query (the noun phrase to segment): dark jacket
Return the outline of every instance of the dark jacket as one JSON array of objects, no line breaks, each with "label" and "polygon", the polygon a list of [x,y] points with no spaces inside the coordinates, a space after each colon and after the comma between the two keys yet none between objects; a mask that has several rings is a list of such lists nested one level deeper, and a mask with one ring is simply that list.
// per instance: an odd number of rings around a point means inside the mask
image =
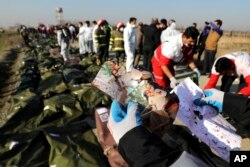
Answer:
[{"label": "dark jacket", "polygon": [[159,33],[155,25],[153,24],[149,25],[144,25],[141,30],[141,31],[143,34],[143,50],[149,50],[153,49],[153,50],[161,43],[160,40]]},{"label": "dark jacket", "polygon": [[178,161],[185,162],[185,160],[182,161],[180,157],[183,153],[183,151],[190,154],[198,159],[203,161],[207,166],[216,167],[222,167],[229,166],[228,162],[219,157],[212,153],[209,147],[203,143],[200,143],[198,139],[192,136],[192,135],[184,126],[173,125],[167,130],[163,139],[151,133],[143,126],[139,126],[133,129],[128,132],[120,139],[118,148],[120,153],[126,161],[131,167],[136,166],[147,166],[152,167],[156,166],[163,167],[169,166],[173,164]]},{"label": "dark jacket", "polygon": [[223,108],[222,112],[228,114],[233,121],[234,121],[233,126],[237,129],[237,133],[243,137],[243,138],[248,137],[250,137],[250,100],[248,97],[235,94],[225,93],[223,103]]},{"label": "dark jacket", "polygon": [[103,30],[99,27],[95,30],[94,35],[94,41],[96,45],[96,46],[101,47],[105,47],[106,45],[106,35],[104,31],[105,30]]}]

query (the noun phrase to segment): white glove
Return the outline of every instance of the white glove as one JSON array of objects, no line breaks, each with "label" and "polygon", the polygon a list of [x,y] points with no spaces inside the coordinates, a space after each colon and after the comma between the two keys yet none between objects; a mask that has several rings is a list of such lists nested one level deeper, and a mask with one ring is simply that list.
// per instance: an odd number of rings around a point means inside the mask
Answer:
[{"label": "white glove", "polygon": [[170,87],[173,88],[177,86],[178,84],[177,80],[173,77],[171,77],[170,80]]},{"label": "white glove", "polygon": [[110,116],[108,122],[108,127],[111,133],[117,144],[119,143],[120,138],[124,135],[130,130],[137,126],[142,125],[142,121],[140,117],[140,112],[142,112],[138,110],[138,104],[133,102],[129,102],[126,107],[122,106],[117,100],[114,100],[112,103],[111,107]]},{"label": "white glove", "polygon": [[199,68],[195,68],[192,70],[196,73],[196,77],[199,78],[201,75],[198,69]]},{"label": "white glove", "polygon": [[197,99],[194,100],[193,103],[199,106],[208,105],[210,105],[217,108],[220,113],[222,112],[223,102],[224,96],[224,92],[214,89],[208,89],[204,91],[205,97],[204,97]]}]

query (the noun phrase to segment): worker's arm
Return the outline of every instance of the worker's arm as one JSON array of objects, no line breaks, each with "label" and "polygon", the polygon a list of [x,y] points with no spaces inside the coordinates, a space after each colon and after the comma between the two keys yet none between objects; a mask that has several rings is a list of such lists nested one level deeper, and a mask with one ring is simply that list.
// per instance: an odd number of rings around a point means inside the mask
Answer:
[{"label": "worker's arm", "polygon": [[193,60],[192,60],[190,62],[189,60],[188,66],[191,68],[189,69],[195,70],[193,69],[197,68]]},{"label": "worker's arm", "polygon": [[167,66],[162,65],[161,68],[166,76],[170,79],[170,78],[174,77],[173,74],[172,74]]},{"label": "worker's arm", "polygon": [[246,85],[246,86],[241,89],[238,93],[238,94],[242,94],[246,96],[250,96],[250,75],[249,75],[244,78]]}]

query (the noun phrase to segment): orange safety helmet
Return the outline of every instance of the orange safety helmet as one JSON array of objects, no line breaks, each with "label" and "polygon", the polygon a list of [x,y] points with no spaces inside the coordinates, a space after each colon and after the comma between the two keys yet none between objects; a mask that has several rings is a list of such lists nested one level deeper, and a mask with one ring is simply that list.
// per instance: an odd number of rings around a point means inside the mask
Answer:
[{"label": "orange safety helmet", "polygon": [[123,22],[119,22],[116,27],[117,31],[118,30],[122,27],[125,27],[125,24]]}]

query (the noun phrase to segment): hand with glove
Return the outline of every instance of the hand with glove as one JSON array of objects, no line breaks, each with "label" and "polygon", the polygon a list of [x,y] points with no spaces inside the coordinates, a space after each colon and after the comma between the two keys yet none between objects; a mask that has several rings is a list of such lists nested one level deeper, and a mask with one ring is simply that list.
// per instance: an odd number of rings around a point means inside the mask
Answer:
[{"label": "hand with glove", "polygon": [[170,87],[172,88],[176,87],[179,83],[177,81],[174,77],[171,77],[170,80]]},{"label": "hand with glove", "polygon": [[196,76],[198,79],[201,75],[200,70],[199,72],[198,68],[194,68],[193,71],[196,75]]},{"label": "hand with glove", "polygon": [[222,112],[223,102],[224,96],[224,92],[214,89],[208,89],[204,91],[205,97],[199,98],[200,99],[196,99],[192,102],[196,105],[201,106],[206,105],[210,105],[217,108],[220,113]]},{"label": "hand with glove", "polygon": [[126,107],[121,104],[116,100],[114,100],[111,105],[111,111],[110,116],[108,122],[108,127],[111,133],[117,144],[119,143],[120,138],[121,138],[130,130],[140,125],[142,125],[142,121],[140,115],[141,111],[139,111],[138,107],[138,103],[130,102],[128,103]]}]

